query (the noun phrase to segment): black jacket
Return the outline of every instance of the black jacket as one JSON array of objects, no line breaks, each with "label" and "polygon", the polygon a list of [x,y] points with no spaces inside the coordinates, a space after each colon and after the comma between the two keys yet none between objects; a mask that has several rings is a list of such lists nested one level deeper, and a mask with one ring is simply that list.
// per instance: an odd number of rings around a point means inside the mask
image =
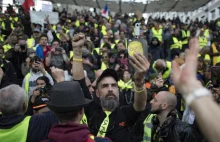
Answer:
[{"label": "black jacket", "polygon": [[16,84],[17,82],[17,77],[15,69],[11,62],[3,59],[2,62],[2,63],[1,67],[4,73],[4,75],[1,81],[0,88],[2,88],[8,85],[12,84]]},{"label": "black jacket", "polygon": [[[166,120],[160,128],[159,125],[159,121],[157,117],[155,116],[152,121],[153,126],[152,128],[152,132],[151,139],[152,137],[152,142],[158,142],[160,138],[161,140],[162,138],[163,142],[195,142],[197,141],[194,134],[193,128],[189,125],[187,123],[183,122],[177,118],[176,119],[176,114],[175,112],[171,112],[168,116]],[[156,139],[153,139],[154,138]]]}]

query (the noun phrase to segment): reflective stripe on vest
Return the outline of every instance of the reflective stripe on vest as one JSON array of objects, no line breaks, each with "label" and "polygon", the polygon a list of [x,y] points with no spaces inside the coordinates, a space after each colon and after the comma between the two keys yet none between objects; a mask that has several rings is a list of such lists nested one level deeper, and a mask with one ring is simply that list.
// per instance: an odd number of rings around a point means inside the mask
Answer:
[{"label": "reflective stripe on vest", "polygon": [[26,116],[23,121],[22,121],[16,125],[11,128],[7,129],[0,129],[0,141],[9,142],[26,142],[29,125],[29,122],[31,117],[30,116]]},{"label": "reflective stripe on vest", "polygon": [[[213,56],[212,60],[213,64],[214,67],[217,63],[220,63],[220,56]],[[216,47],[214,43],[212,45],[212,49],[213,53],[218,53],[219,52]]]},{"label": "reflective stripe on vest", "polygon": [[188,39],[190,36],[190,31],[186,30],[188,31],[182,30],[182,38],[188,37],[186,39],[182,41],[182,44],[188,44]]},{"label": "reflective stripe on vest", "polygon": [[199,36],[200,49],[203,48],[203,47],[208,45],[208,42],[206,37],[201,37]]},{"label": "reflective stripe on vest", "polygon": [[141,142],[151,142],[151,133],[152,131],[151,130],[153,125],[152,124],[152,118],[156,115],[154,114],[149,114],[146,119],[145,119],[143,123],[144,125],[144,130],[143,141]]},{"label": "reflective stripe on vest", "polygon": [[153,26],[152,31],[153,36],[151,37],[157,37],[160,42],[162,42],[162,38],[163,30],[162,29],[156,30],[155,29]]},{"label": "reflective stripe on vest", "polygon": [[172,38],[174,43],[172,44],[170,49],[173,50],[171,49],[177,48],[182,49],[182,41],[179,40],[175,37]]}]

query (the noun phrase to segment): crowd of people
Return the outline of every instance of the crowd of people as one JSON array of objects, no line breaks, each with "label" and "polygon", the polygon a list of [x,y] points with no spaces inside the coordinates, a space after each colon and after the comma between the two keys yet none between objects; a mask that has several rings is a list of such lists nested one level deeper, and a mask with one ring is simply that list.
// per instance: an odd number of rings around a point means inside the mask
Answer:
[{"label": "crowd of people", "polygon": [[[123,15],[118,12],[114,17],[110,15],[108,19],[103,17],[98,13],[86,11],[75,11],[68,13],[64,10],[60,12],[56,10],[59,14],[59,23],[51,24],[48,16],[45,17],[45,24],[31,23],[29,14],[20,14],[13,12],[0,14],[0,111],[0,141],[5,142],[15,141],[20,142],[49,142],[94,142],[203,142],[207,141],[218,142],[220,135],[218,129],[220,94],[220,20],[202,22],[197,19],[193,21],[188,20],[184,21],[178,18],[171,19],[154,19],[149,17],[148,22],[142,17],[142,13],[137,11],[134,16]],[[136,53],[132,56],[129,55],[128,50],[129,43],[136,38],[146,40],[148,44],[142,47],[148,49],[148,54]],[[134,27],[136,23],[140,23],[140,33],[138,37],[135,36]]]}]

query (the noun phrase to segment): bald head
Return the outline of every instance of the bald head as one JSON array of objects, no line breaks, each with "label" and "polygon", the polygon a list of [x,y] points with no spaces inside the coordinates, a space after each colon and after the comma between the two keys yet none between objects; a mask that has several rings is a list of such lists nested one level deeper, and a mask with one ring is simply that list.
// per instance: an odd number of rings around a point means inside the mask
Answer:
[{"label": "bald head", "polygon": [[160,98],[161,102],[167,103],[168,105],[168,109],[173,110],[174,110],[177,104],[177,100],[176,96],[172,93],[168,91],[162,91],[158,93],[157,96],[159,100]]},{"label": "bald head", "polygon": [[155,69],[159,72],[163,71],[166,67],[166,62],[162,59],[158,59],[155,64]]}]

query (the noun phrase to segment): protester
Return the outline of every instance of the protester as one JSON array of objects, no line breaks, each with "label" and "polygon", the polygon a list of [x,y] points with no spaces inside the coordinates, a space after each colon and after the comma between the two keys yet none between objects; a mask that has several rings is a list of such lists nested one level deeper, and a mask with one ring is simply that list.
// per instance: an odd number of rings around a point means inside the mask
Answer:
[{"label": "protester", "polygon": [[48,74],[44,68],[43,63],[41,61],[40,57],[36,56],[34,56],[31,60],[30,62],[31,66],[30,64],[31,69],[30,71],[25,77],[22,84],[22,88],[24,88],[26,93],[28,97],[29,98],[32,94],[34,90],[37,85],[36,84],[36,79],[41,76],[46,76],[50,80],[50,84],[53,85],[54,83],[52,77]]},{"label": "protester", "polygon": [[0,109],[2,113],[3,117],[0,117],[0,139],[5,141],[6,142],[18,141],[21,142],[27,141],[28,142],[38,142],[43,140],[46,139],[48,133],[50,129],[53,124],[58,122],[56,118],[51,112],[45,113],[41,115],[26,116],[24,115],[26,111],[27,107],[27,98],[26,93],[23,88],[22,88],[17,85],[10,85],[0,90]]},{"label": "protester", "polygon": [[55,84],[52,89],[50,93],[50,99],[48,103],[47,104],[51,111],[52,110],[58,119],[59,120],[59,124],[54,125],[50,130],[49,134],[48,135],[48,139],[44,142],[50,141],[63,142],[65,139],[65,142],[92,142],[96,141],[96,139],[100,142],[109,142],[111,141],[106,138],[98,138],[94,138],[94,136],[90,134],[89,128],[85,125],[81,125],[80,122],[83,116],[84,112],[84,107],[89,104],[92,100],[86,99],[85,100],[83,92],[78,82],[74,81],[70,81],[72,82],[63,82]]},{"label": "protester", "polygon": [[[178,115],[175,109],[177,102],[175,95],[171,93],[166,91],[162,91],[157,94],[154,99],[151,100],[151,112],[147,117],[144,122],[144,133],[143,142],[148,142],[169,141],[175,141],[186,142],[184,141],[191,142],[197,142],[193,133],[193,129],[186,123],[185,123],[178,119]],[[184,135],[184,137],[181,136]]]},{"label": "protester", "polygon": [[[97,108],[95,103],[91,103],[85,112],[87,117],[90,121],[89,124],[92,134],[103,137],[109,137],[113,141],[130,141],[129,136],[128,126],[134,124],[138,117],[140,113],[139,112],[144,110],[146,103],[147,96],[145,88],[143,79],[147,69],[149,68],[149,64],[143,55],[137,54],[132,59],[131,64],[136,70],[134,77],[135,90],[134,103],[128,106],[120,108],[119,105],[119,94],[117,84],[118,79],[117,74],[114,70],[110,69],[105,70],[97,80],[96,83],[96,94],[99,99],[101,103],[102,109],[99,107]],[[80,54],[82,46],[84,43],[84,39],[82,39],[77,42],[73,42],[73,47],[74,52],[79,54],[74,54],[73,59],[73,68],[76,69],[72,71],[73,77],[76,80],[80,80],[84,78],[84,76],[82,73],[82,63],[79,61],[82,60],[82,55]],[[83,35],[76,35],[75,39],[80,37],[79,36],[83,38]],[[116,121],[123,124],[117,126],[115,123]],[[85,93],[84,94],[86,97],[91,98],[91,96]],[[102,121],[108,121],[107,125]]]},{"label": "protester", "polygon": [[[142,141],[144,133],[144,121],[150,114],[151,107],[155,106],[154,98],[167,102],[163,97],[171,93],[161,91],[168,91],[173,93],[177,101],[176,110],[179,115],[172,115],[172,122],[177,122],[177,125],[182,124],[187,129],[182,131],[176,131],[167,126],[167,132],[174,131],[175,134],[191,132],[188,136],[182,136],[180,140],[191,138],[195,135],[197,141],[201,141],[205,139],[212,141],[218,140],[218,131],[217,124],[218,110],[214,104],[219,104],[219,89],[220,83],[215,84],[220,80],[215,74],[220,74],[220,68],[218,67],[220,62],[219,35],[219,19],[212,21],[200,21],[197,19],[191,21],[190,18],[184,19],[177,17],[170,19],[150,17],[146,20],[140,11],[136,11],[135,15],[130,16],[126,14],[117,13],[113,17],[110,13],[107,19],[102,17],[101,13],[87,11],[87,10],[80,11],[76,10],[70,11],[55,9],[53,11],[58,12],[59,18],[57,23],[50,23],[50,17],[46,16],[44,24],[35,23],[31,23],[31,14],[23,13],[22,8],[18,8],[19,12],[17,14],[12,7],[0,15],[0,43],[4,50],[0,50],[1,56],[4,66],[0,68],[0,87],[2,88],[13,83],[21,85],[25,88],[27,100],[32,100],[31,94],[35,96],[33,103],[26,106],[33,109],[42,115],[51,113],[45,105],[49,98],[38,97],[42,88],[36,84],[48,84],[47,76],[51,85],[55,82],[70,81],[74,80],[79,83],[86,98],[93,99],[91,103],[84,107],[85,113],[80,121],[80,124],[86,124],[90,131],[86,137],[91,133],[95,136],[109,137],[113,141],[127,141],[138,142]],[[128,53],[129,42],[138,37],[141,41],[144,49],[150,53],[145,53],[146,57],[138,53],[131,57]],[[51,122],[45,121],[46,129],[40,125],[34,130],[34,134],[42,127],[42,132],[30,139],[33,129],[28,132],[28,141],[42,141],[48,133]],[[212,94],[206,90],[197,92],[196,90],[204,86],[213,93],[210,97],[202,97],[189,104],[194,97],[186,99],[189,93],[200,94]],[[140,23],[140,36],[135,36],[135,23]],[[153,142],[164,134],[152,132],[156,137],[151,136]],[[17,116],[10,116],[10,121],[13,125],[17,124]],[[190,123],[197,132],[191,131],[191,128],[180,120]],[[9,64],[14,66],[15,73],[11,68],[5,72],[5,69]],[[111,114],[106,118],[105,109],[110,110]],[[190,39],[194,37],[198,38],[193,45]],[[3,121],[0,120],[0,130],[2,122],[7,118],[3,112]],[[192,46],[197,47],[203,47],[200,51],[193,49]],[[168,106],[164,108],[165,112],[171,111]],[[18,118],[19,122],[23,121],[24,116]],[[33,110],[31,114],[28,110],[25,114],[33,115]],[[175,138],[174,134],[169,134],[170,138]],[[165,142],[172,141],[163,137]],[[202,127],[202,133],[200,133],[199,127]],[[34,55],[40,56],[37,60]],[[118,74],[121,80],[118,82]],[[160,124],[152,124],[156,127]],[[0,99],[0,104],[4,101]],[[104,120],[109,123],[104,124]],[[179,77],[182,72],[183,76]],[[176,63],[180,66],[180,70]],[[180,115],[184,112],[184,116]],[[33,125],[31,121],[29,125]],[[13,81],[8,81],[8,78]],[[67,87],[67,90],[72,88]],[[197,121],[199,126],[196,125]]]}]

